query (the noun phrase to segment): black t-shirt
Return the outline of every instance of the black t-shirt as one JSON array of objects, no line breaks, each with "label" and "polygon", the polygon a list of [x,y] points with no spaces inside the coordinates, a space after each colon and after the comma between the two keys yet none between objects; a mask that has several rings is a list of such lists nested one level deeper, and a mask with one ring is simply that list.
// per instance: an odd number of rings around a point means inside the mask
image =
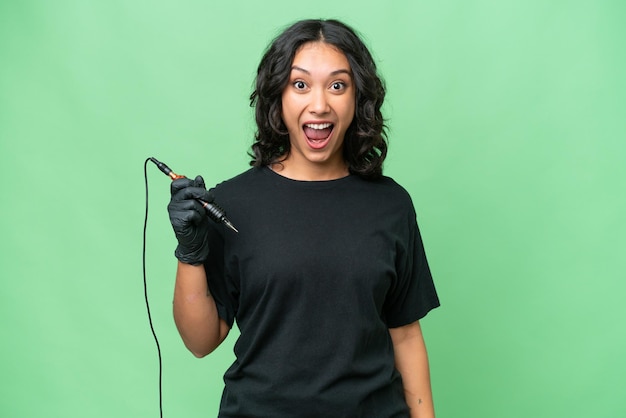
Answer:
[{"label": "black t-shirt", "polygon": [[225,386],[219,417],[298,417],[366,417],[387,418],[408,416],[400,375],[394,368],[393,346],[387,329],[409,324],[421,318],[439,303],[425,255],[411,200],[407,192],[390,178],[368,181],[354,175],[331,181],[299,181],[288,179],[265,168],[254,168],[214,188],[215,198],[240,232],[236,234],[220,225],[212,224],[209,258],[205,264],[210,290],[215,299],[219,314],[231,327],[235,320],[241,333],[235,346],[236,360],[224,376]]}]

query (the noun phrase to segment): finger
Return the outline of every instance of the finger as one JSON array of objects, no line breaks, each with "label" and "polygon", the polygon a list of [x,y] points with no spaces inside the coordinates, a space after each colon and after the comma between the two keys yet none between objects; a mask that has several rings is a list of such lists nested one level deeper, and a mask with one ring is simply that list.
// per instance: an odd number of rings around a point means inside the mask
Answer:
[{"label": "finger", "polygon": [[175,230],[182,230],[187,229],[193,225],[197,225],[205,221],[206,215],[205,217],[204,210],[200,212],[194,208],[190,210],[175,210],[169,212],[170,221],[172,224]]},{"label": "finger", "polygon": [[[213,189],[209,190],[202,194],[204,195],[197,197],[200,199],[206,202],[210,203],[214,201],[213,190]],[[204,183],[203,177],[199,175],[194,179],[194,183],[196,187],[202,188],[206,190],[205,181]]]},{"label": "finger", "polygon": [[195,187],[199,187],[205,189],[206,189],[205,183],[202,176],[199,175],[195,177],[194,181],[194,185]]},{"label": "finger", "polygon": [[204,209],[202,205],[198,200],[194,199],[172,199],[168,205],[168,211],[172,212],[179,211],[185,211],[194,210],[202,214],[204,213]]},{"label": "finger", "polygon": [[173,195],[177,193],[181,190],[183,189],[194,185],[194,183],[191,179],[185,178],[181,178],[179,179],[173,180],[171,184],[171,195]]},{"label": "finger", "polygon": [[187,187],[177,192],[172,198],[172,200],[198,199],[200,199],[211,203],[214,199],[212,193],[209,193],[206,189],[199,187]]}]

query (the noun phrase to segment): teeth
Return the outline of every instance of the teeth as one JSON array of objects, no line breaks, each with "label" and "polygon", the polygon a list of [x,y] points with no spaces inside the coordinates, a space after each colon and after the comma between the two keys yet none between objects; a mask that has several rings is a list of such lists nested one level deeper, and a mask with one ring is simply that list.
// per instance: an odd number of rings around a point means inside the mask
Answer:
[{"label": "teeth", "polygon": [[330,123],[325,123],[321,124],[306,124],[304,125],[310,128],[319,130],[324,129],[325,129],[332,126],[332,124]]}]

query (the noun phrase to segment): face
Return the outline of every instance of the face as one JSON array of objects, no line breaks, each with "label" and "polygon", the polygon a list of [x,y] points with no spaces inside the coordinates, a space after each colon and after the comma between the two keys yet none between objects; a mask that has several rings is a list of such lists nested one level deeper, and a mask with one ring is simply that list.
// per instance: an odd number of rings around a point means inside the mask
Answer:
[{"label": "face", "polygon": [[308,180],[337,178],[347,175],[348,171],[342,152],[345,134],[354,117],[355,109],[355,90],[350,66],[345,55],[333,46],[322,42],[312,42],[302,45],[297,51],[293,60],[289,81],[282,95],[282,119],[288,130],[291,148],[290,154],[283,163],[285,175],[292,178]]}]

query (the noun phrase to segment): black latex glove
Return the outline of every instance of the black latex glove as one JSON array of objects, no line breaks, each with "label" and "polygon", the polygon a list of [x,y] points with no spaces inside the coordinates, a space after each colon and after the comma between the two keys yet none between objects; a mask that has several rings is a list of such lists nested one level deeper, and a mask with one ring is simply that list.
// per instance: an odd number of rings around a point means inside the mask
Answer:
[{"label": "black latex glove", "polygon": [[194,180],[183,178],[175,180],[171,183],[171,198],[168,208],[170,220],[178,242],[175,252],[176,258],[185,264],[199,265],[203,263],[207,257],[209,252],[208,239],[209,219],[203,206],[195,199],[200,199],[211,204],[214,199],[212,193],[206,190],[203,178],[198,175]]}]

